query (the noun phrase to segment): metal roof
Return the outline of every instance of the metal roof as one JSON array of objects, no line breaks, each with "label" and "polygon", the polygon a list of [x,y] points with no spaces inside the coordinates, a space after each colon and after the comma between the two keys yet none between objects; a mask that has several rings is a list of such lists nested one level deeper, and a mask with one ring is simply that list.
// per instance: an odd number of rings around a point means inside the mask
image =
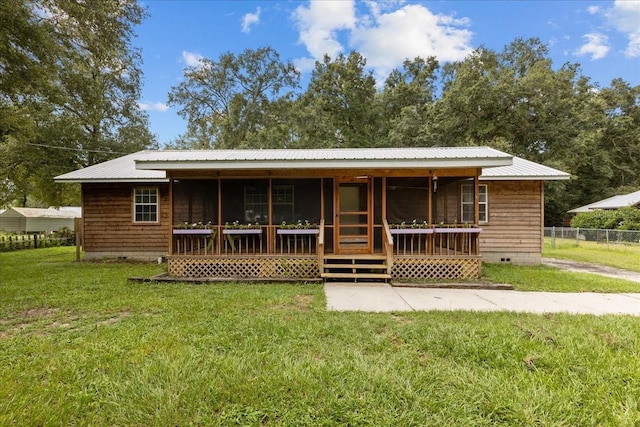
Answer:
[{"label": "metal roof", "polygon": [[184,150],[142,151],[62,175],[55,177],[56,182],[168,182],[165,170],[178,169],[261,169],[265,170],[282,169],[329,168],[407,168],[434,169],[452,167],[479,167],[484,168],[480,179],[489,180],[543,180],[568,179],[569,175],[561,171],[516,157],[494,149],[485,147],[448,147],[446,148],[391,148],[369,149],[319,149],[305,150],[301,149],[237,150]]},{"label": "metal roof", "polygon": [[247,170],[360,168],[435,168],[458,167],[490,167],[511,165],[512,155],[487,147],[432,147],[428,148],[355,148],[333,149],[272,149],[232,150],[174,150],[147,152],[135,160],[137,169],[152,170],[206,169],[221,170]]},{"label": "metal roof", "polygon": [[547,166],[514,156],[512,165],[507,166],[483,169],[480,179],[483,180],[565,180],[570,179],[570,174]]},{"label": "metal roof", "polygon": [[614,196],[568,211],[570,213],[578,213],[601,209],[618,209],[623,207],[640,206],[640,190],[626,195],[620,195]]},{"label": "metal roof", "polygon": [[7,217],[14,217],[37,218],[81,218],[81,208],[71,209],[60,209],[60,210],[53,208],[34,208],[12,207],[1,213],[1,215]]},{"label": "metal roof", "polygon": [[141,170],[136,169],[135,159],[151,151],[141,151],[136,153],[131,154],[81,169],[58,176],[54,178],[56,182],[67,182],[71,183],[88,182],[100,182],[104,183],[113,182],[168,182],[165,171]]}]

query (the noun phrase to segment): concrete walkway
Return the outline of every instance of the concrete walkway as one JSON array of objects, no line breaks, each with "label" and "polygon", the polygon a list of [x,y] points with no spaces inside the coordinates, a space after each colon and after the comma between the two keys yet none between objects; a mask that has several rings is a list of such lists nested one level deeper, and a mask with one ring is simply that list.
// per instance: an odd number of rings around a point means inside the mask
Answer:
[{"label": "concrete walkway", "polygon": [[[561,312],[577,314],[626,314],[640,316],[640,293],[590,293],[528,292],[509,290],[423,288],[393,287],[387,284],[370,284],[366,285],[350,284],[326,283],[324,287],[328,310],[385,312],[394,311],[464,310],[477,311],[506,311],[540,313],[557,313]],[[570,271],[600,275],[640,283],[640,273],[581,262],[544,258],[543,264]]]},{"label": "concrete walkway", "polygon": [[575,293],[529,292],[502,290],[462,289],[436,289],[393,287],[387,284],[370,284],[366,285],[337,283],[326,283],[324,286],[328,310],[345,311],[388,312],[393,311],[428,311],[432,310],[443,311],[459,310],[482,311],[506,311],[540,313],[557,313],[561,312],[577,314],[624,314],[640,316],[640,293]]}]

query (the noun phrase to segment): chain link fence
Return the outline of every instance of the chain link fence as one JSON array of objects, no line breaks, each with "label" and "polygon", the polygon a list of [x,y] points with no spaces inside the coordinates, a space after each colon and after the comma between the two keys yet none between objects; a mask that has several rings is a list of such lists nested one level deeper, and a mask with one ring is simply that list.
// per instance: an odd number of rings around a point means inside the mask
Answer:
[{"label": "chain link fence", "polygon": [[567,240],[573,240],[578,244],[582,241],[595,242],[608,245],[611,244],[640,245],[640,230],[622,230],[600,229],[572,228],[568,227],[544,227],[544,236],[551,238],[554,247],[556,239]]}]

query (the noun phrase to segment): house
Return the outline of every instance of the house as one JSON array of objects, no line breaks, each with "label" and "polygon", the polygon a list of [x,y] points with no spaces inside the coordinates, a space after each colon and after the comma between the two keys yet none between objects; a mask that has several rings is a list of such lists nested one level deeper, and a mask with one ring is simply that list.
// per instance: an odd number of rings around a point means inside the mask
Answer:
[{"label": "house", "polygon": [[19,234],[57,231],[65,227],[74,231],[74,218],[81,218],[81,208],[77,207],[50,208],[46,209],[42,208],[32,208],[12,207],[0,213],[0,229],[6,232]]},{"label": "house", "polygon": [[56,182],[82,183],[84,258],[122,257],[144,259],[167,258],[169,275],[178,277],[311,278],[350,280],[405,278],[456,279],[478,277],[482,262],[540,263],[543,240],[544,181],[568,179],[569,174],[486,147],[456,148],[302,149],[142,151],[56,177]]},{"label": "house", "polygon": [[638,191],[623,195],[617,195],[583,206],[573,209],[567,212],[574,214],[582,212],[587,212],[595,210],[615,210],[624,207],[636,207],[640,208],[640,190]]}]

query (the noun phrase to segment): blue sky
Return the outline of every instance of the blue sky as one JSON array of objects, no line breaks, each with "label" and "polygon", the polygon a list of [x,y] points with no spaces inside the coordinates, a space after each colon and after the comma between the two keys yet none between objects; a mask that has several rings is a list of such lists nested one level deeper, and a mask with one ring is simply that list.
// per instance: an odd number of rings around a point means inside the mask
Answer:
[{"label": "blue sky", "polygon": [[173,0],[140,0],[150,15],[136,30],[138,36],[132,44],[142,50],[144,80],[140,105],[150,116],[151,129],[161,143],[169,142],[185,131],[186,123],[166,104],[168,91],[182,80],[184,67],[198,64],[200,57],[216,60],[225,52],[239,52],[268,45],[278,51],[282,59],[293,61],[302,73],[304,88],[315,60],[327,53],[333,56],[355,50],[364,55],[374,75],[382,79],[406,58],[434,56],[441,62],[463,59],[470,51],[482,45],[498,51],[517,37],[539,37],[548,47],[556,68],[567,62],[580,62],[585,75],[602,86],[608,86],[613,78],[621,78],[634,86],[640,84],[640,1],[550,1],[450,1],[372,0],[268,1]]}]

